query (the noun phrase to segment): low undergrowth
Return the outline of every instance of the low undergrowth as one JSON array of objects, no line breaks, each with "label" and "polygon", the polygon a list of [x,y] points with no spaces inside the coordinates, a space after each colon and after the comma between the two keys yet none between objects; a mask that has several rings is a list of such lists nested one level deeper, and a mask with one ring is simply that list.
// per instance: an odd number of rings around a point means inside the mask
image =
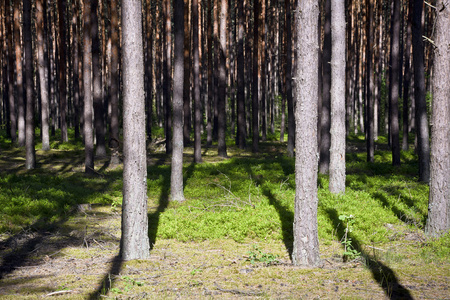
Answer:
[{"label": "low undergrowth", "polygon": [[[250,257],[252,261],[276,266],[290,261],[289,254],[292,249],[295,187],[294,160],[284,155],[284,145],[274,141],[261,143],[261,154],[254,155],[228,145],[229,159],[217,158],[214,148],[204,151],[204,164],[193,164],[192,159],[192,148],[186,148],[184,171],[185,202],[170,202],[170,159],[159,152],[149,152],[148,182],[149,234],[153,251],[160,251],[158,241],[195,244],[225,240],[247,246],[241,257]],[[392,167],[390,151],[376,150],[374,163],[365,163],[365,152],[350,150],[346,157],[347,163],[346,194],[333,196],[328,190],[328,177],[320,175],[318,181],[319,190],[318,227],[322,254],[326,257],[327,249],[335,249],[328,260],[338,257],[341,262],[346,250],[351,249],[355,255],[347,261],[359,262],[370,269],[382,262],[389,264],[401,264],[414,258],[415,262],[450,265],[450,234],[438,239],[427,239],[423,234],[427,213],[428,185],[417,182],[417,158],[412,151],[402,152],[402,166]],[[61,226],[71,226],[84,212],[83,205],[107,208],[105,215],[115,216],[114,226],[120,229],[120,215],[122,180],[122,168],[109,169],[107,159],[96,163],[97,174],[87,177],[83,172],[83,154],[78,143],[54,143],[52,151],[37,153],[38,169],[28,172],[24,171],[24,150],[13,147],[3,140],[0,162],[0,232],[3,241],[13,236],[31,232],[58,231]],[[118,297],[144,288],[147,281],[124,275],[115,280],[124,283],[108,291]],[[195,288],[205,283],[200,278],[208,267],[191,266],[191,280],[188,284]],[[100,241],[81,233],[83,245],[94,247]],[[282,245],[286,253],[256,246],[255,245]],[[348,143],[358,149],[360,137],[352,137]],[[220,285],[216,290],[229,293],[233,289]],[[408,246],[402,251],[397,250],[402,243]],[[351,215],[351,230],[346,226]],[[70,231],[84,232],[82,227]],[[116,240],[121,236],[117,232],[113,234]],[[385,292],[389,289],[380,283]],[[379,144],[381,150],[386,145]],[[89,224],[85,223],[87,233]],[[247,294],[251,296],[264,294]]]}]

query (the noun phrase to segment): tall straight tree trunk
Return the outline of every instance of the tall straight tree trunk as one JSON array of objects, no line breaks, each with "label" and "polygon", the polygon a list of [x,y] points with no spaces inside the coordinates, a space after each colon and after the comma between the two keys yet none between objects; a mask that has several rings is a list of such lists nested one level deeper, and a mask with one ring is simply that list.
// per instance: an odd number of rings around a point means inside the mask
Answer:
[{"label": "tall straight tree trunk", "polygon": [[91,27],[91,5],[83,5],[83,22],[84,20],[83,29],[83,83],[84,105],[84,123],[83,127],[85,147],[85,172],[89,174],[94,173],[94,148],[93,125],[92,119],[93,117],[93,108],[91,84],[91,71],[92,55],[91,48],[92,50]]},{"label": "tall straight tree trunk", "polygon": [[244,10],[243,1],[237,1],[237,18],[238,26],[237,30],[238,34],[237,51],[237,133],[236,138],[237,144],[240,149],[244,149],[246,147],[245,138],[246,140],[245,106],[245,93],[244,70]]},{"label": "tall straight tree trunk", "polygon": [[191,82],[191,45],[189,19],[190,21],[190,0],[184,0],[184,62],[183,95],[184,124],[183,131],[184,140],[184,144],[190,144],[191,124],[191,96],[190,92]]},{"label": "tall straight tree trunk", "polygon": [[80,3],[77,1],[73,1],[72,4],[73,11],[72,18],[73,45],[73,51],[72,55],[73,65],[73,73],[72,80],[73,92],[73,96],[74,116],[73,116],[75,131],[75,137],[76,139],[80,137],[80,130],[79,125],[80,117],[80,102],[79,73],[79,52],[80,42],[79,38],[80,36],[78,26],[78,20],[79,14],[78,12]]},{"label": "tall straight tree trunk", "polygon": [[[199,45],[198,10],[199,12],[198,4],[198,0],[192,0],[192,20],[193,36],[192,40],[193,46],[193,76],[194,104],[194,161],[199,164],[202,160],[201,153],[201,124],[202,116],[201,111],[200,84],[200,77],[199,54]],[[209,8],[207,13],[211,13]],[[208,84],[208,89],[212,88]],[[208,3],[210,9],[210,3],[211,0]]]},{"label": "tall straight tree trunk", "polygon": [[373,4],[371,0],[366,0],[366,38],[367,42],[366,51],[366,116],[366,140],[367,162],[373,162],[374,160],[374,104],[373,88],[374,86],[373,73],[372,55],[373,43],[373,10]]},{"label": "tall straight tree trunk", "polygon": [[44,2],[46,0],[36,0],[36,21],[37,43],[39,82],[41,97],[41,122],[42,150],[46,151],[50,150],[49,127],[49,104],[48,81],[47,73],[48,61],[44,54],[44,26],[46,26],[44,22],[45,7]]},{"label": "tall straight tree trunk", "polygon": [[221,3],[220,15],[219,52],[219,90],[217,107],[218,109],[218,155],[221,157],[227,157],[226,140],[226,82],[226,69],[227,29],[228,7],[228,1],[222,0]]},{"label": "tall straight tree trunk", "polygon": [[6,19],[5,21],[7,38],[8,56],[7,66],[8,70],[8,97],[9,111],[10,129],[9,133],[12,143],[15,144],[17,143],[17,126],[16,107],[14,99],[14,61],[15,55],[13,45],[13,36],[12,23],[10,9],[10,1],[6,1]]},{"label": "tall straight tree trunk", "polygon": [[331,65],[330,65],[332,49],[331,38],[331,0],[325,0],[324,11],[325,9],[324,30],[323,59],[322,69],[323,75],[322,79],[323,81],[322,100],[320,121],[320,130],[321,132],[319,144],[320,153],[319,170],[320,174],[325,174],[329,173],[330,157],[331,135],[330,134],[331,119],[330,110],[330,90],[332,81],[331,74]]},{"label": "tall straight tree trunk", "polygon": [[172,112],[171,114],[172,107],[171,90],[172,82],[171,77],[172,69],[171,56],[172,58],[171,31],[171,6],[170,0],[163,0],[163,12],[164,32],[162,33],[164,37],[163,41],[165,50],[163,56],[164,56],[163,63],[163,90],[164,112],[164,129],[166,140],[166,154],[172,154]]},{"label": "tall straight tree trunk", "polygon": [[400,0],[394,0],[393,3],[392,26],[391,48],[390,59],[391,68],[390,73],[389,95],[390,101],[390,123],[392,155],[392,163],[395,167],[400,165],[400,155],[399,132],[398,105],[400,89],[399,91],[400,46]]},{"label": "tall straight tree trunk", "polygon": [[58,40],[59,52],[59,105],[60,122],[61,134],[61,142],[68,142],[68,132],[66,116],[67,108],[67,102],[66,95],[67,97],[66,84],[66,37],[66,0],[58,0],[59,30]]},{"label": "tall straight tree trunk", "polygon": [[144,69],[142,34],[142,19],[141,0],[123,0],[122,6],[123,76],[124,118],[124,160],[123,183],[122,227],[121,248],[120,253],[123,260],[148,259],[150,255],[149,248],[147,204],[147,167],[145,121]]},{"label": "tall straight tree trunk", "polygon": [[22,51],[20,31],[21,24],[20,23],[20,1],[14,1],[14,41],[15,47],[16,83],[16,103],[17,111],[18,129],[18,145],[21,147],[25,146],[25,112],[23,92],[23,74],[22,55]]},{"label": "tall straight tree trunk", "polygon": [[[287,50],[283,47],[286,47],[287,43],[287,32],[286,17],[287,17],[286,13],[283,13],[281,3],[279,4],[280,8],[279,20],[280,22],[280,34],[279,39],[280,56],[281,66],[285,66],[283,67],[280,72],[282,74],[280,80],[281,105],[281,109],[280,132],[280,142],[284,142],[284,139],[286,123],[285,116],[286,116],[285,112],[287,88]],[[284,21],[284,26],[281,25],[282,21]]]},{"label": "tall straight tree trunk", "polygon": [[439,236],[449,232],[450,228],[450,125],[450,86],[447,81],[450,75],[450,8],[447,1],[438,0],[436,4],[437,9],[436,28],[434,41],[436,46],[435,55],[432,90],[433,97],[432,110],[431,151],[431,165],[430,192],[428,210],[428,216],[425,231],[428,236]]},{"label": "tall straight tree trunk", "polygon": [[260,52],[261,76],[260,74],[261,89],[260,87],[261,93],[260,92],[261,97],[260,104],[261,104],[260,113],[261,120],[260,123],[262,140],[266,142],[267,136],[266,101],[266,92],[267,94],[266,85],[266,69],[267,61],[266,63],[267,51],[266,41],[267,25],[266,15],[267,5],[267,0],[262,0],[262,9],[261,14],[262,18],[261,22],[260,39],[261,47]]},{"label": "tall straight tree trunk", "polygon": [[332,73],[331,88],[331,138],[330,161],[330,173],[329,188],[332,193],[345,193],[345,183],[346,179],[345,172],[345,141],[346,137],[345,124],[346,103],[345,98],[345,75],[346,71],[345,52],[345,31],[346,27],[345,20],[345,3],[341,0],[331,0],[331,8],[332,14],[331,18],[332,38],[332,46],[331,69]]},{"label": "tall straight tree trunk", "polygon": [[415,109],[415,116],[417,139],[417,149],[419,161],[419,181],[425,182],[429,182],[430,176],[430,152],[428,119],[427,115],[426,102],[424,59],[423,32],[422,18],[423,8],[423,2],[418,0],[414,0],[413,25],[412,32],[413,54],[414,76],[414,87]]},{"label": "tall straight tree trunk", "polygon": [[91,27],[92,49],[92,63],[93,85],[93,96],[94,118],[94,122],[96,142],[96,148],[95,152],[96,156],[102,157],[106,156],[105,133],[105,126],[102,91],[102,81],[101,60],[100,42],[98,26],[98,0],[93,0],[90,2],[91,8]]},{"label": "tall straight tree trunk", "polygon": [[[111,119],[110,123],[110,147],[112,148],[111,163],[112,166],[119,164],[119,157],[118,153],[119,149],[119,100],[118,96],[119,84],[119,73],[118,69],[119,63],[119,21],[118,4],[115,0],[110,1],[111,9],[111,60],[110,77],[111,81],[110,86]],[[149,83],[151,86],[152,82]]]},{"label": "tall straight tree trunk", "polygon": [[405,62],[403,91],[403,129],[402,150],[407,151],[409,147],[408,144],[409,122],[409,90],[411,78],[410,58],[411,56],[412,34],[412,19],[413,1],[409,1],[407,12],[406,41],[405,58]]},{"label": "tall straight tree trunk", "polygon": [[32,42],[31,19],[31,0],[23,0],[23,33],[24,41],[23,41],[25,52],[25,73],[26,95],[26,170],[34,169],[36,165],[35,148],[35,136],[34,113],[34,97],[33,92],[34,88],[33,73],[33,59]]},{"label": "tall straight tree trunk", "polygon": [[298,0],[295,28],[299,37],[296,49],[298,56],[296,71],[294,76],[295,96],[297,102],[295,111],[296,133],[295,177],[296,187],[294,223],[293,227],[294,235],[292,258],[294,265],[313,267],[318,265],[320,259],[319,250],[317,214],[318,201],[317,188],[317,173],[318,169],[317,158],[317,105],[318,91],[317,86],[318,78],[317,74],[318,66],[318,47],[317,20],[319,11],[317,1]]},{"label": "tall straight tree trunk", "polygon": [[184,74],[184,4],[183,0],[174,0],[174,60],[173,93],[173,145],[171,171],[171,200],[176,201],[184,201],[183,186],[183,153],[184,143],[183,134],[183,96]]},{"label": "tall straight tree trunk", "polygon": [[252,152],[258,152],[259,136],[259,125],[258,121],[259,101],[258,79],[259,79],[258,73],[259,69],[258,58],[259,36],[258,35],[259,23],[260,5],[259,1],[265,1],[263,0],[255,0],[254,3],[253,43],[253,72],[252,95]]},{"label": "tall straight tree trunk", "polygon": [[291,27],[292,23],[291,12],[291,0],[285,0],[285,8],[286,18],[285,22],[286,34],[286,75],[286,98],[288,109],[288,136],[287,153],[289,157],[293,157],[294,153],[295,135],[296,131],[295,127],[294,108],[292,93],[292,32]]},{"label": "tall straight tree trunk", "polygon": [[[212,47],[213,42],[212,23],[212,0],[207,0],[207,41],[208,47],[207,45],[208,51],[207,55],[208,67],[207,73],[208,81],[208,92],[206,104],[206,113],[207,123],[206,127],[207,135],[207,141],[206,146],[209,147],[212,145],[213,136],[212,129],[212,104],[214,96],[213,97],[214,92],[213,87],[213,67],[212,52],[213,45]],[[198,33],[198,26],[197,31]]]}]

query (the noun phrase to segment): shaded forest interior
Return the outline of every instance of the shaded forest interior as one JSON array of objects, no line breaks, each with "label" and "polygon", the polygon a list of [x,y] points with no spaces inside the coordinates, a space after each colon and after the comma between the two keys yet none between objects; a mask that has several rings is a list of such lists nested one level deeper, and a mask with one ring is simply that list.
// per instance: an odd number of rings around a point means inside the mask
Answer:
[{"label": "shaded forest interior", "polygon": [[[251,147],[257,153],[259,140],[276,139],[284,142],[287,133],[288,155],[293,155],[295,130],[292,74],[296,66],[295,44],[302,41],[294,29],[294,1],[255,0],[237,1],[232,0],[184,1],[184,6],[165,1],[142,1],[145,74],[146,132],[149,141],[164,139],[167,153],[172,151],[172,126],[181,121],[185,145],[196,141],[196,149],[201,149],[200,138],[207,147],[217,142],[219,155],[227,157],[226,143],[233,139],[239,148]],[[34,132],[37,127],[42,149],[50,149],[49,136],[60,130],[62,143],[68,140],[68,129],[73,129],[75,139],[84,138],[99,157],[106,156],[109,147],[116,155],[121,139],[121,44],[120,1],[90,1],[89,6],[80,0],[3,1],[0,10],[1,75],[0,122],[4,133],[16,145],[25,146],[27,139],[34,144]],[[367,1],[346,0],[346,69],[345,74],[346,134],[364,132],[375,140],[379,134],[387,134],[393,153],[393,163],[398,165],[400,149],[408,149],[408,133],[419,132],[416,142],[420,147],[423,133],[423,122],[417,122],[429,111],[433,57],[432,37],[436,14],[432,4],[419,1]],[[327,173],[329,166],[330,130],[331,44],[331,0],[320,1],[319,32],[319,121],[320,173]],[[182,114],[172,114],[177,95],[174,90],[182,84]],[[184,70],[183,78],[174,78],[178,63]],[[86,160],[87,170],[93,167],[94,152]],[[368,143],[368,161],[373,159],[373,143]],[[196,161],[201,162],[201,151],[195,151]],[[183,18],[183,22],[174,27],[175,18]],[[177,34],[181,34],[183,43],[175,43]]]}]

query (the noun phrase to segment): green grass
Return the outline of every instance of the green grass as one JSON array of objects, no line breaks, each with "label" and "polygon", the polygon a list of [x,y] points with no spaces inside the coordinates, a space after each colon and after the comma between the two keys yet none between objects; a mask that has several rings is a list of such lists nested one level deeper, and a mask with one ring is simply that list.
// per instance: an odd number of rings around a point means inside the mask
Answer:
[{"label": "green grass", "polygon": [[[295,192],[294,160],[283,155],[285,146],[275,141],[261,143],[262,154],[253,155],[229,146],[230,159],[194,164],[188,161],[184,164],[185,203],[173,203],[169,201],[170,189],[170,165],[154,163],[148,169],[149,226],[152,243],[160,239],[175,239],[179,241],[201,241],[215,239],[231,239],[238,242],[249,241],[283,241],[287,248],[292,247],[292,228]],[[347,178],[345,195],[335,196],[328,191],[328,177],[321,175],[318,180],[319,192],[318,221],[320,242],[324,245],[330,245],[332,241],[340,241],[343,235],[344,225],[338,218],[342,215],[354,215],[354,222],[351,237],[356,245],[375,245],[395,240],[390,226],[404,226],[413,230],[421,231],[425,224],[427,214],[428,186],[417,182],[417,158],[412,151],[402,153],[402,166],[396,167],[391,166],[391,152],[376,150],[374,163],[365,163],[366,152],[353,151],[347,154]],[[41,168],[30,172],[17,171],[12,173],[2,172],[0,176],[0,233],[12,233],[30,229],[41,229],[68,218],[77,204],[94,203],[110,205],[116,209],[121,203],[122,175],[120,169],[114,170],[101,169],[99,176],[86,177],[78,164],[83,161],[83,152],[80,148],[80,141],[61,143],[53,141],[50,153],[38,153],[38,163],[44,161],[51,164],[52,160],[65,161],[63,171],[47,170],[42,162]],[[2,137],[1,143],[3,154],[18,160],[24,153],[10,146]],[[448,243],[432,242],[424,245],[424,249],[439,248],[433,254],[441,257],[448,254]],[[359,147],[365,143],[360,136],[352,136],[348,142]],[[377,143],[382,149],[386,140],[381,136]],[[9,165],[6,157],[1,166]],[[156,157],[158,153],[149,153],[149,157]]]}]

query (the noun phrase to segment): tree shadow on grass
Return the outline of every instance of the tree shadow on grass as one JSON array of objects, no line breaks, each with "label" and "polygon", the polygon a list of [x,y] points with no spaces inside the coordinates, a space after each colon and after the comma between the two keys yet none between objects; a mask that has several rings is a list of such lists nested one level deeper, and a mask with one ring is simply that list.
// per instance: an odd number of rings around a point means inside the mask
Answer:
[{"label": "tree shadow on grass", "polygon": [[279,215],[281,221],[282,229],[283,241],[287,250],[289,254],[290,259],[292,260],[293,243],[293,229],[294,213],[280,203],[280,202],[267,187],[263,187],[262,191],[264,195],[268,198],[269,202],[276,210]]},{"label": "tree shadow on grass", "polygon": [[[413,299],[409,291],[399,283],[394,271],[386,265],[369,254],[361,248],[361,243],[349,232],[348,235],[351,239],[353,248],[361,253],[361,254],[366,260],[366,266],[372,273],[373,277],[383,289],[386,295],[391,299]],[[335,209],[329,208],[325,210],[330,220],[333,224],[333,228],[336,228],[336,237],[340,242],[345,233],[345,228],[341,224],[338,213]]]}]

